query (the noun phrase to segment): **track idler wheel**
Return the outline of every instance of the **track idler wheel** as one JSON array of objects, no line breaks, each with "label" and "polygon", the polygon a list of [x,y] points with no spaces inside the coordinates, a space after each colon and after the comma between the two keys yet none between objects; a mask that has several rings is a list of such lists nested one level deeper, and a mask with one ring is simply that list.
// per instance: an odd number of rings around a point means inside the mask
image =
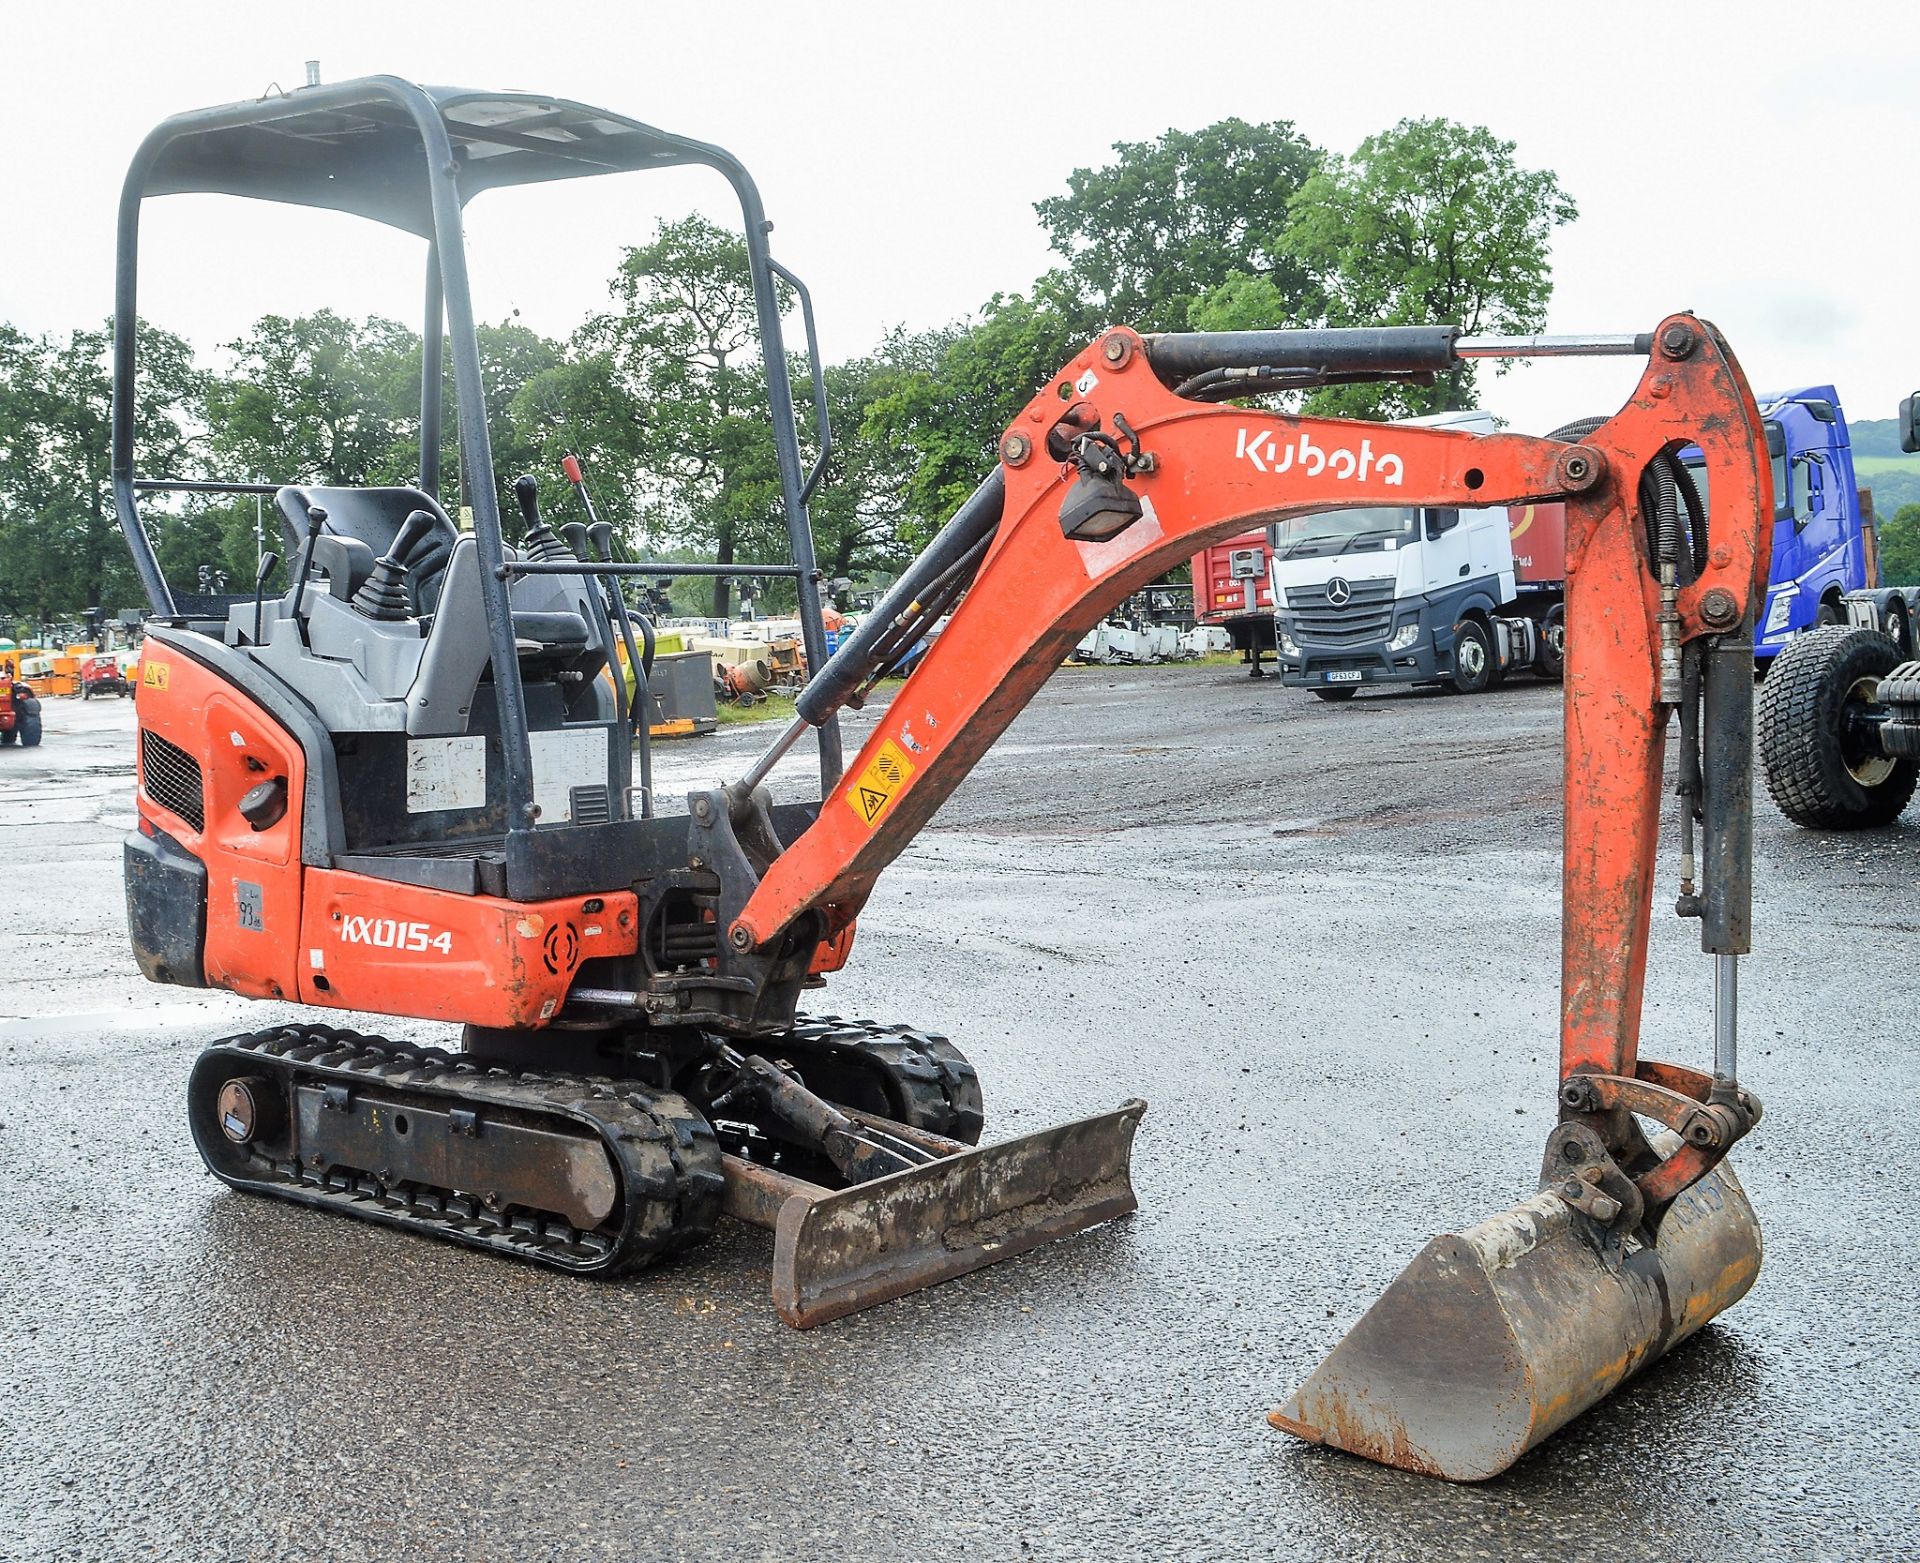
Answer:
[{"label": "track idler wheel", "polygon": [[[1402,1469],[1462,1482],[1491,1478],[1744,1296],[1758,1275],[1762,1254],[1759,1226],[1744,1191],[1725,1162],[1676,1197],[1656,1225],[1623,1228],[1632,1211],[1608,1225],[1568,1201],[1563,1181],[1473,1227],[1433,1239],[1356,1324],[1302,1387],[1268,1420],[1283,1431]],[[1679,1148],[1677,1136],[1661,1135],[1662,1155]]]}]

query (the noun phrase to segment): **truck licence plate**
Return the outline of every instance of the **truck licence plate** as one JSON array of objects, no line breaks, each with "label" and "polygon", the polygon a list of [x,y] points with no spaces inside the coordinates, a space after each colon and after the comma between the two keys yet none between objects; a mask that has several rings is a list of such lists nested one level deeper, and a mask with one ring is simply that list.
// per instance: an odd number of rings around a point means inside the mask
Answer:
[{"label": "truck licence plate", "polygon": [[1325,682],[1330,683],[1357,683],[1363,681],[1363,674],[1361,670],[1329,670],[1324,673]]}]

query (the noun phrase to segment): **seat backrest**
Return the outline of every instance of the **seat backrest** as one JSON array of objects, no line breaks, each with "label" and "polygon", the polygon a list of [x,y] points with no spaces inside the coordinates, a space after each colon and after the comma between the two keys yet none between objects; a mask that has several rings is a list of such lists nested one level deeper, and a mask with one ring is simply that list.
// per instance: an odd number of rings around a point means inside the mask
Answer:
[{"label": "seat backrest", "polygon": [[409,567],[408,591],[415,613],[432,612],[438,600],[440,578],[460,532],[436,501],[418,489],[402,487],[287,486],[280,487],[275,496],[290,561],[298,559],[305,540],[309,508],[318,504],[328,513],[322,532],[364,543],[376,560],[387,553],[409,513],[425,509],[436,522],[401,562]]}]

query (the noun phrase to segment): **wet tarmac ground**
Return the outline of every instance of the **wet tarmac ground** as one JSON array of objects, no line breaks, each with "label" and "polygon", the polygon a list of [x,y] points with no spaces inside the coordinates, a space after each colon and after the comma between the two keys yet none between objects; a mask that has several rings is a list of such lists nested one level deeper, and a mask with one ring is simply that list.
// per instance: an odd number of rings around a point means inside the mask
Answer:
[{"label": "wet tarmac ground", "polygon": [[[686,1262],[600,1284],[233,1193],[202,1173],[181,1110],[187,1068],[206,1041],[302,1012],[141,982],[125,943],[119,839],[132,822],[130,706],[50,700],[42,748],[0,750],[0,1556],[8,1559],[829,1558],[1763,1559],[1920,1557],[1920,1158],[1910,1124],[1920,1093],[1920,808],[1898,829],[1856,837],[1813,836],[1759,803],[1755,955],[1742,966],[1743,1077],[1769,1112],[1736,1161],[1768,1239],[1765,1269],[1747,1301],[1493,1483],[1455,1488],[1296,1443],[1263,1421],[1424,1242],[1530,1193],[1552,1118],[1558,942],[1559,691],[1523,683],[1477,699],[1371,693],[1346,708],[1211,667],[1060,673],[879,886],[851,962],[817,1007],[944,1030],[980,1065],[993,1138],[1144,1097],[1135,1216],[923,1294],[802,1334],[779,1325],[768,1303],[770,1237],[732,1224]],[[1709,1059],[1710,970],[1662,872],[1644,1051],[1697,1065]],[[662,752],[663,790],[736,774],[771,730],[739,728]],[[443,1028],[398,1021],[391,1034],[447,1041]]]}]

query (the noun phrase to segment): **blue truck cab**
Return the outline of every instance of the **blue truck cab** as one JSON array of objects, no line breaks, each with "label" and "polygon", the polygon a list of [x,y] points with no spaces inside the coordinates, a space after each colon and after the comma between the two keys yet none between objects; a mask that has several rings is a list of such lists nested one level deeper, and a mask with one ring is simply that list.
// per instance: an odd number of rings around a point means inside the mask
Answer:
[{"label": "blue truck cab", "polygon": [[[1834,386],[1821,384],[1758,398],[1771,456],[1775,505],[1767,596],[1755,627],[1755,659],[1769,662],[1795,636],[1819,624],[1848,622],[1847,594],[1868,586],[1866,540],[1847,424]],[[1679,453],[1706,499],[1701,455],[1695,447]]]}]

